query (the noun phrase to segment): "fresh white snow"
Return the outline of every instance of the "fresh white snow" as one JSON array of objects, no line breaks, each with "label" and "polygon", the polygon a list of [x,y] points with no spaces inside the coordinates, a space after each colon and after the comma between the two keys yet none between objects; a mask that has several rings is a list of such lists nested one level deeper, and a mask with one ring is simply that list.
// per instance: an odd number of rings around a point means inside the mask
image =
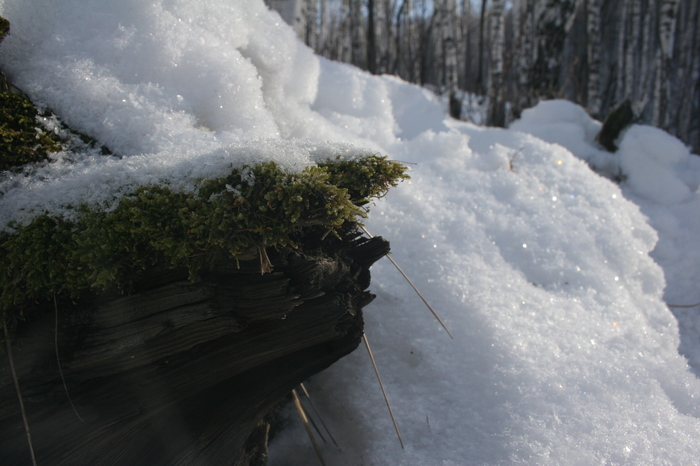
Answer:
[{"label": "fresh white snow", "polygon": [[[292,30],[258,0],[165,0],[112,2],[105,0],[0,0],[0,14],[11,21],[12,33],[0,47],[0,62],[11,79],[37,100],[55,110],[65,121],[125,156],[121,160],[80,157],[73,165],[59,153],[60,164],[0,179],[0,221],[26,221],[42,210],[70,216],[65,206],[87,201],[109,207],[119,193],[142,183],[167,182],[182,189],[192,189],[192,180],[257,160],[276,160],[293,171],[340,150],[349,157],[375,150],[412,165],[412,178],[371,207],[368,230],[391,240],[393,254],[456,336],[451,341],[388,260],[374,265],[371,289],[378,297],[365,311],[366,328],[407,448],[400,449],[365,351],[361,348],[311,380],[307,385],[342,448],[321,446],[328,465],[609,464],[696,464],[700,457],[700,382],[686,360],[700,373],[700,308],[671,310],[665,305],[700,303],[700,159],[672,137],[651,127],[633,126],[621,137],[618,154],[604,153],[593,140],[600,125],[579,107],[563,101],[543,102],[506,130],[481,127],[449,119],[440,100],[429,92],[390,76],[374,77],[352,67],[317,58],[293,37]],[[313,465],[317,461],[302,427],[297,423],[272,442],[270,465]],[[619,185],[607,178],[624,177]]]}]

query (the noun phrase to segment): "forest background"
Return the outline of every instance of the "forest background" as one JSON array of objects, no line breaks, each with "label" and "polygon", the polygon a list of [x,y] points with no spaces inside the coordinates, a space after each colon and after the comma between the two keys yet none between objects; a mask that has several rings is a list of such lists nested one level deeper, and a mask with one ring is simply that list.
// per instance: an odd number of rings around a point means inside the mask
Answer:
[{"label": "forest background", "polygon": [[614,109],[626,101],[630,101],[636,122],[654,125],[678,137],[696,153],[700,153],[700,2],[695,0],[284,0],[265,0],[292,24],[303,41],[319,55],[334,60],[349,63],[375,74],[391,74],[421,85],[449,98],[451,114],[457,118],[476,120],[479,113],[471,110],[481,106],[487,108],[485,121],[474,121],[493,126],[506,126],[541,99],[564,98],[584,106],[593,117],[602,120]]}]

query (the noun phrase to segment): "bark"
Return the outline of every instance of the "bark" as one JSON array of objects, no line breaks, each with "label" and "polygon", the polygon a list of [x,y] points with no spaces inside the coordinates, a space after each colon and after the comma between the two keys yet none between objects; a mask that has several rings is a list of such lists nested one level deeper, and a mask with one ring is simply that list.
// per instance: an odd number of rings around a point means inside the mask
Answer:
[{"label": "bark", "polygon": [[562,61],[567,31],[566,27],[569,19],[575,8],[575,0],[547,0],[542,6],[536,20],[536,39],[535,50],[536,56],[529,81],[533,84],[533,90],[539,98],[560,98],[562,70]]},{"label": "bark", "polygon": [[[695,82],[694,70],[699,59],[700,47],[696,39],[698,35],[697,27],[700,7],[699,2],[686,0],[682,4],[683,9],[678,18],[684,22],[678,25],[681,29],[680,34],[681,39],[678,52],[678,70],[677,74],[681,89],[693,89]],[[677,129],[677,135],[685,141],[694,142],[689,132],[694,101],[692,91],[689,98],[680,98],[677,104],[676,120],[674,125]]]},{"label": "bark", "polygon": [[410,30],[410,14],[411,8],[409,0],[402,0],[402,1],[397,11],[397,15],[395,21],[396,26],[395,43],[396,56],[391,69],[389,72],[395,75],[406,77],[408,74],[408,68],[407,64],[411,63]]},{"label": "bark", "polygon": [[375,33],[375,5],[374,0],[367,0],[367,9],[368,13],[367,15],[368,21],[367,26],[366,43],[367,69],[370,73],[375,74],[377,73],[377,68],[376,53],[377,47]]},{"label": "bark", "polygon": [[589,110],[594,117],[599,117],[601,106],[601,97],[600,92],[601,86],[600,65],[600,46],[601,42],[600,31],[601,15],[600,6],[601,8],[600,0],[587,0],[587,31],[588,39],[587,44],[588,72],[587,98]]},{"label": "bark", "polygon": [[[360,343],[363,328],[361,308],[373,299],[367,291],[370,265],[388,252],[388,244],[380,238],[358,239],[350,233],[341,241],[308,236],[303,251],[268,252],[274,272],[261,274],[258,256],[216,266],[196,284],[187,280],[187,270],[153,270],[130,296],[93,296],[76,303],[60,299],[58,306],[58,347],[69,394],[82,421],[74,414],[59,376],[54,345],[54,311],[52,303],[41,317],[19,328],[15,340],[14,362],[19,376],[38,464],[132,465],[247,464],[246,440],[267,410],[295,386],[350,352]],[[26,465],[29,455],[17,399],[6,360],[0,366],[0,448],[3,466]]]},{"label": "bark", "polygon": [[518,98],[514,114],[518,116],[522,110],[532,106],[531,89],[533,86],[529,79],[532,73],[533,55],[533,50],[535,23],[535,0],[525,0],[520,23],[521,24],[518,45],[518,81],[517,85],[518,91]]},{"label": "bark", "polygon": [[634,58],[639,55],[639,40],[641,36],[641,0],[631,0],[631,5],[630,9],[631,21],[629,39],[624,59],[626,72],[624,83],[624,98],[632,100],[638,98],[637,86],[640,81],[639,79],[636,64],[639,62]]},{"label": "bark", "polygon": [[679,0],[662,0],[660,12],[659,31],[659,46],[657,52],[656,66],[657,68],[655,85],[654,90],[654,101],[653,122],[655,126],[665,129],[669,128],[669,104],[671,100],[671,91],[672,87],[669,82],[671,75],[672,62],[676,24]]},{"label": "bark", "polygon": [[484,81],[483,77],[484,61],[484,48],[485,26],[486,8],[487,0],[482,0],[480,13],[479,34],[478,57],[478,64],[476,85],[478,93],[484,95]]},{"label": "bark", "polygon": [[627,66],[627,59],[628,44],[631,34],[629,24],[629,20],[632,0],[623,0],[621,7],[620,19],[618,25],[618,46],[616,68],[615,102],[621,102],[625,97],[625,82]]},{"label": "bark", "polygon": [[304,18],[304,35],[305,43],[310,47],[315,49],[318,45],[318,31],[317,27],[318,21],[318,0],[305,0],[303,12]]},{"label": "bark", "polygon": [[362,0],[349,0],[350,10],[349,9],[350,21],[351,49],[351,63],[356,66],[363,68],[366,62],[365,59],[363,28],[362,10]]},{"label": "bark", "polygon": [[444,7],[444,19],[442,23],[442,36],[444,52],[444,86],[448,93],[453,96],[457,93],[458,87],[458,66],[457,43],[457,30],[455,21],[457,16],[455,0],[445,0]]},{"label": "bark", "polygon": [[505,107],[503,87],[504,57],[504,44],[505,40],[504,29],[505,23],[504,12],[505,4],[504,0],[492,0],[491,23],[492,34],[491,41],[491,61],[489,81],[489,105],[487,119],[487,124],[491,126],[505,126]]}]

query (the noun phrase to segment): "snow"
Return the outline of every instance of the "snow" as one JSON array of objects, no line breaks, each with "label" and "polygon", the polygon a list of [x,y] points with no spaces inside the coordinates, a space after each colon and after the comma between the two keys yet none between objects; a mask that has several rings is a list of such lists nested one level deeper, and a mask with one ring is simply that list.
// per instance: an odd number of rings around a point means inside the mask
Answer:
[{"label": "snow", "polygon": [[109,210],[120,194],[147,183],[169,183],[174,189],[192,190],[194,179],[222,175],[233,167],[260,160],[274,160],[289,171],[299,171],[320,158],[344,154],[351,156],[367,152],[338,143],[357,142],[310,108],[318,89],[319,61],[307,47],[297,42],[293,31],[259,0],[195,2],[181,0],[148,2],[132,0],[117,3],[100,0],[69,0],[58,2],[47,0],[0,0],[0,12],[11,21],[11,34],[3,42],[0,63],[13,84],[60,115],[68,125],[99,141],[124,158],[120,160],[88,157],[96,152],[88,150],[74,165],[58,164],[33,171],[28,176],[14,175],[0,179],[0,230],[7,230],[11,220],[25,224],[42,211],[71,218],[77,205],[85,201]]},{"label": "snow", "polygon": [[[121,159],[56,156],[58,163],[0,179],[0,221],[28,221],[40,210],[70,216],[69,206],[86,201],[109,208],[118,194],[142,183],[166,182],[183,190],[193,189],[193,180],[258,160],[275,160],[294,171],[339,151],[349,157],[375,150],[412,165],[412,178],[372,205],[367,229],[390,240],[394,257],[441,316],[455,338],[450,339],[388,260],[375,264],[371,288],[378,298],[365,310],[366,330],[407,447],[400,449],[365,351],[360,349],[309,381],[308,388],[343,450],[321,446],[328,465],[603,464],[695,464],[700,456],[700,383],[690,366],[700,373],[700,322],[696,309],[668,308],[666,304],[700,303],[700,192],[700,160],[671,136],[647,126],[634,126],[622,135],[617,154],[604,153],[593,140],[600,125],[577,106],[563,101],[542,102],[507,129],[486,128],[449,119],[438,97],[391,76],[372,76],[351,67],[315,57],[261,0],[110,2],[103,0],[0,0],[0,14],[12,22],[12,35],[0,46],[2,67],[15,83],[58,113],[65,121],[125,156]],[[302,426],[297,423],[272,442],[271,466],[316,464],[316,459]]]}]

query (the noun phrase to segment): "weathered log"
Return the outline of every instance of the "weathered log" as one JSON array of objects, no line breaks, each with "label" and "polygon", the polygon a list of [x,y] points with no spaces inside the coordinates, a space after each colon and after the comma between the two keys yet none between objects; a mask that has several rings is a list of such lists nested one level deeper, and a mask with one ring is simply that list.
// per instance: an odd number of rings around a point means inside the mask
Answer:
[{"label": "weathered log", "polygon": [[[56,308],[49,302],[41,316],[19,328],[12,349],[38,463],[56,465],[198,465],[247,464],[250,458],[243,450],[247,438],[270,407],[301,382],[357,348],[364,328],[361,310],[374,297],[367,292],[370,265],[388,252],[388,243],[381,238],[367,239],[350,236],[342,240],[324,240],[324,246],[302,246],[301,250],[267,251],[274,271],[261,274],[258,255],[215,266],[194,283],[187,280],[187,270],[154,270],[137,283],[133,294],[126,296],[90,296],[75,303],[62,298]],[[0,366],[0,456],[2,465],[29,465],[30,455],[6,355]],[[57,367],[55,336],[68,392],[80,419],[73,410]],[[58,333],[54,323],[58,314]]]}]

